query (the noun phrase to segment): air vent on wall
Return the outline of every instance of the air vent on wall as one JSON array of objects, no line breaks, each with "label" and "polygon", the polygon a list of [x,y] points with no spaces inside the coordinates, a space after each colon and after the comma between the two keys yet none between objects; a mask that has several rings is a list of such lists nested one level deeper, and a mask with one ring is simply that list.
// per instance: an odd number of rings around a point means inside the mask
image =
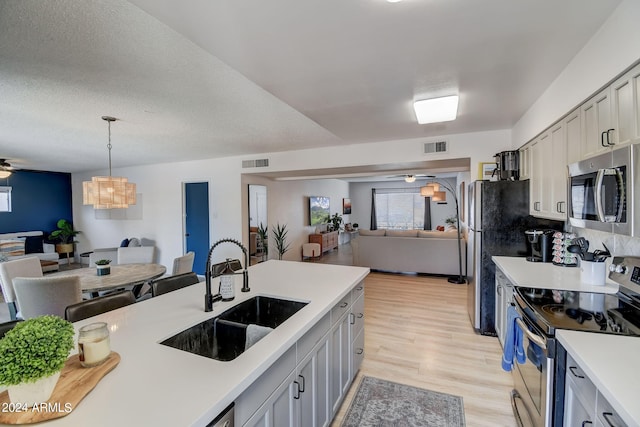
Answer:
[{"label": "air vent on wall", "polygon": [[242,168],[268,167],[269,165],[269,159],[257,159],[255,160],[243,160],[242,163]]},{"label": "air vent on wall", "polygon": [[436,141],[438,142],[434,142],[424,143],[424,153],[426,154],[439,153],[444,153],[448,152],[447,141]]}]

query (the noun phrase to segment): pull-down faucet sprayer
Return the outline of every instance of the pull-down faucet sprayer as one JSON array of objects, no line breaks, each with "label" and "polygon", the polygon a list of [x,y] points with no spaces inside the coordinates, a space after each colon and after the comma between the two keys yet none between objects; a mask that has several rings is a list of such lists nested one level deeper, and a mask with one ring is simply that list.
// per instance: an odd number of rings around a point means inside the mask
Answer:
[{"label": "pull-down faucet sprayer", "polygon": [[210,249],[207,256],[205,270],[205,282],[206,286],[205,303],[205,312],[209,312],[213,310],[213,303],[223,298],[219,293],[212,295],[211,285],[212,275],[211,256],[215,248],[222,243],[234,243],[242,249],[244,256],[244,268],[241,272],[243,276],[243,285],[241,289],[242,292],[249,292],[250,290],[248,282],[248,252],[244,246],[239,241],[232,239],[221,239],[215,243]]}]

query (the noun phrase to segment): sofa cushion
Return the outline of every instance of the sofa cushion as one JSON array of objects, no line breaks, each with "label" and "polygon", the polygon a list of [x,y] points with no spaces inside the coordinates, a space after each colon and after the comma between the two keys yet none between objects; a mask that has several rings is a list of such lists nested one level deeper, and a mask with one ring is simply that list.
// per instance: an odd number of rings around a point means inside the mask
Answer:
[{"label": "sofa cushion", "polygon": [[140,247],[141,245],[141,243],[139,239],[135,237],[134,237],[130,239],[129,240],[127,247]]},{"label": "sofa cushion", "polygon": [[395,237],[417,237],[418,230],[386,230],[386,236]]},{"label": "sofa cushion", "polygon": [[12,256],[20,256],[25,254],[25,238],[17,238],[15,239],[0,240],[0,252],[4,253],[7,257]]},{"label": "sofa cushion", "polygon": [[128,247],[129,243],[129,239],[127,238],[126,238],[122,240],[119,247]]},{"label": "sofa cushion", "polygon": [[418,237],[423,238],[457,238],[457,233],[450,233],[441,231],[427,230],[419,230],[418,233]]},{"label": "sofa cushion", "polygon": [[43,242],[43,236],[27,236],[25,242],[25,254],[40,253],[44,253]]},{"label": "sofa cushion", "polygon": [[362,229],[364,230],[359,230],[359,234],[365,236],[385,236],[385,231],[387,231],[383,229],[377,230],[366,230]]}]

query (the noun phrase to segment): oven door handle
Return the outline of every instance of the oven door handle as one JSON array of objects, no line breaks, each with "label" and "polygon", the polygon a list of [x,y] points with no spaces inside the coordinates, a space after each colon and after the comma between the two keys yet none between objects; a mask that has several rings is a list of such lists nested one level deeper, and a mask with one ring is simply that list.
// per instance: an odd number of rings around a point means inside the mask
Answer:
[{"label": "oven door handle", "polygon": [[522,331],[525,335],[528,338],[537,345],[543,350],[547,350],[547,344],[545,339],[531,332],[520,317],[515,319],[517,325]]}]

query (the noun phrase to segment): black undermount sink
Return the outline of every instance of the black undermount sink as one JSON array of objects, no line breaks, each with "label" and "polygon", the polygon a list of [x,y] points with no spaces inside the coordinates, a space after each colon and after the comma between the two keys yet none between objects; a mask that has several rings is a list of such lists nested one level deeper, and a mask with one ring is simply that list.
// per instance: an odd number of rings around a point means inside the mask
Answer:
[{"label": "black undermount sink", "polygon": [[229,361],[234,359],[245,351],[246,341],[246,334],[248,325],[256,325],[274,329],[298,311],[308,303],[261,296],[256,296],[239,304],[212,318],[191,327],[159,343],[174,348],[221,361]]}]

